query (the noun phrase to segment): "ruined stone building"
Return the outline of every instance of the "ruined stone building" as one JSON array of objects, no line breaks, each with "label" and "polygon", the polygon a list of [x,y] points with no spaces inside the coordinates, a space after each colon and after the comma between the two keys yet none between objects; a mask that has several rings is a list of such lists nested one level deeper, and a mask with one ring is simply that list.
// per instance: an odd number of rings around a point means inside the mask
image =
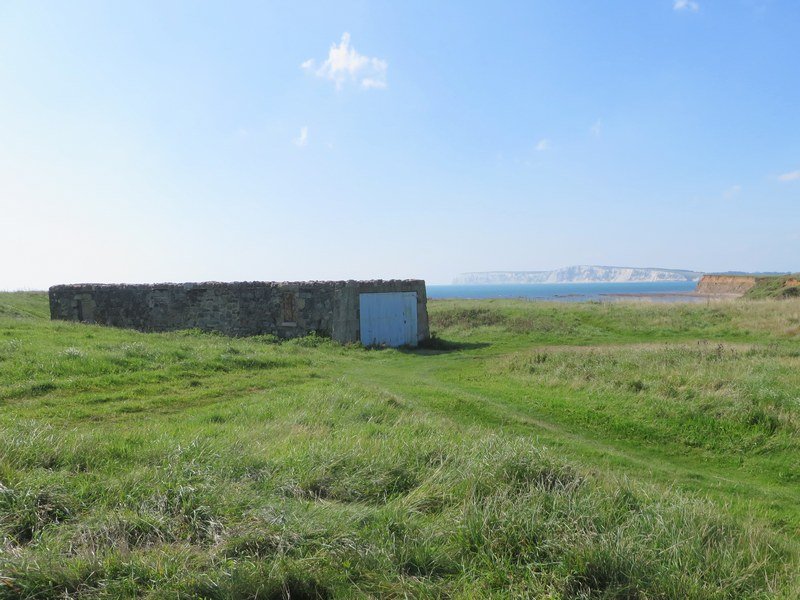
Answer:
[{"label": "ruined stone building", "polygon": [[164,331],[195,328],[237,336],[272,334],[284,338],[303,336],[313,331],[342,343],[361,342],[366,345],[415,346],[429,336],[425,283],[421,280],[375,280],[369,281],[191,283],[175,284],[79,284],[53,286],[49,291],[51,318],[135,329],[142,331]]}]

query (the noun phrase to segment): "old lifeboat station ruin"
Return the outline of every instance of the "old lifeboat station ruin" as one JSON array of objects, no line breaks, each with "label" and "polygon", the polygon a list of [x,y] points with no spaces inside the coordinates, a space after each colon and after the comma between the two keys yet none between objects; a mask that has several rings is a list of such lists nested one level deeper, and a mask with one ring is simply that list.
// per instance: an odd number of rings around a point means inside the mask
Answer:
[{"label": "old lifeboat station ruin", "polygon": [[360,342],[369,346],[415,346],[429,336],[425,281],[420,280],[375,280],[363,281],[260,282],[157,284],[81,284],[52,286],[49,291],[51,318],[135,329],[150,332],[196,328],[236,336],[271,334],[284,338],[303,336],[313,331],[342,343]]}]

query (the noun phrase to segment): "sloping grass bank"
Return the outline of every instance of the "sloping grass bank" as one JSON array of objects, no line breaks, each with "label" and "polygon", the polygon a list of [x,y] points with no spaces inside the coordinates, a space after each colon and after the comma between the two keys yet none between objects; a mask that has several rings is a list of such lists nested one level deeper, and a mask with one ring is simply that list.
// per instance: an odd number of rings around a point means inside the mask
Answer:
[{"label": "sloping grass bank", "polygon": [[796,274],[764,277],[757,277],[755,285],[744,295],[745,299],[757,300],[764,299],[780,299],[778,300],[800,297],[800,272]]}]

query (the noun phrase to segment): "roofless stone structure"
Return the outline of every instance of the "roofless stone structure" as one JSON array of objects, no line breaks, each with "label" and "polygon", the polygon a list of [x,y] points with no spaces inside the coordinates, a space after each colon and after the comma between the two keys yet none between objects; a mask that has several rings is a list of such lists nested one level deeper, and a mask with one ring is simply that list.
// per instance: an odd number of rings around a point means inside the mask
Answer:
[{"label": "roofless stone structure", "polygon": [[356,281],[267,282],[130,284],[78,284],[52,286],[49,291],[51,318],[135,329],[142,331],[165,331],[196,328],[236,336],[271,334],[284,338],[303,336],[313,331],[342,343],[361,342],[367,345],[414,346],[429,336],[425,282],[421,280],[373,280]]}]

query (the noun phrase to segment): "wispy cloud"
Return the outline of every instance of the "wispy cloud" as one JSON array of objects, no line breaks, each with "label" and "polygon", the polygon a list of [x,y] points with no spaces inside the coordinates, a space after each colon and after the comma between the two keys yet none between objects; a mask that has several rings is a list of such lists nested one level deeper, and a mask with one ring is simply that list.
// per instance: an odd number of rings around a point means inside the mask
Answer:
[{"label": "wispy cloud", "polygon": [[597,137],[601,136],[602,130],[602,122],[598,119],[590,128],[590,132],[592,136]]},{"label": "wispy cloud", "polygon": [[723,197],[728,200],[732,199],[740,194],[742,190],[742,186],[738,184],[732,186],[723,192]]},{"label": "wispy cloud", "polygon": [[796,170],[794,171],[785,173],[778,176],[778,179],[783,182],[788,182],[800,180],[800,170]]},{"label": "wispy cloud", "polygon": [[673,9],[677,11],[686,10],[690,11],[695,12],[699,11],[700,6],[696,1],[692,0],[675,0],[673,5]]},{"label": "wispy cloud", "polygon": [[301,64],[301,68],[319,77],[332,81],[339,90],[348,82],[352,82],[364,89],[385,89],[387,85],[387,76],[388,64],[385,60],[360,54],[350,44],[350,34],[346,32],[342,36],[340,43],[331,45],[327,59],[319,67],[314,59],[308,59]]},{"label": "wispy cloud", "polygon": [[303,147],[307,145],[308,141],[308,126],[303,126],[300,130],[299,136],[294,139],[293,142],[297,147]]},{"label": "wispy cloud", "polygon": [[550,147],[550,140],[546,138],[543,138],[536,144],[535,149],[536,151],[541,152],[548,150]]}]

